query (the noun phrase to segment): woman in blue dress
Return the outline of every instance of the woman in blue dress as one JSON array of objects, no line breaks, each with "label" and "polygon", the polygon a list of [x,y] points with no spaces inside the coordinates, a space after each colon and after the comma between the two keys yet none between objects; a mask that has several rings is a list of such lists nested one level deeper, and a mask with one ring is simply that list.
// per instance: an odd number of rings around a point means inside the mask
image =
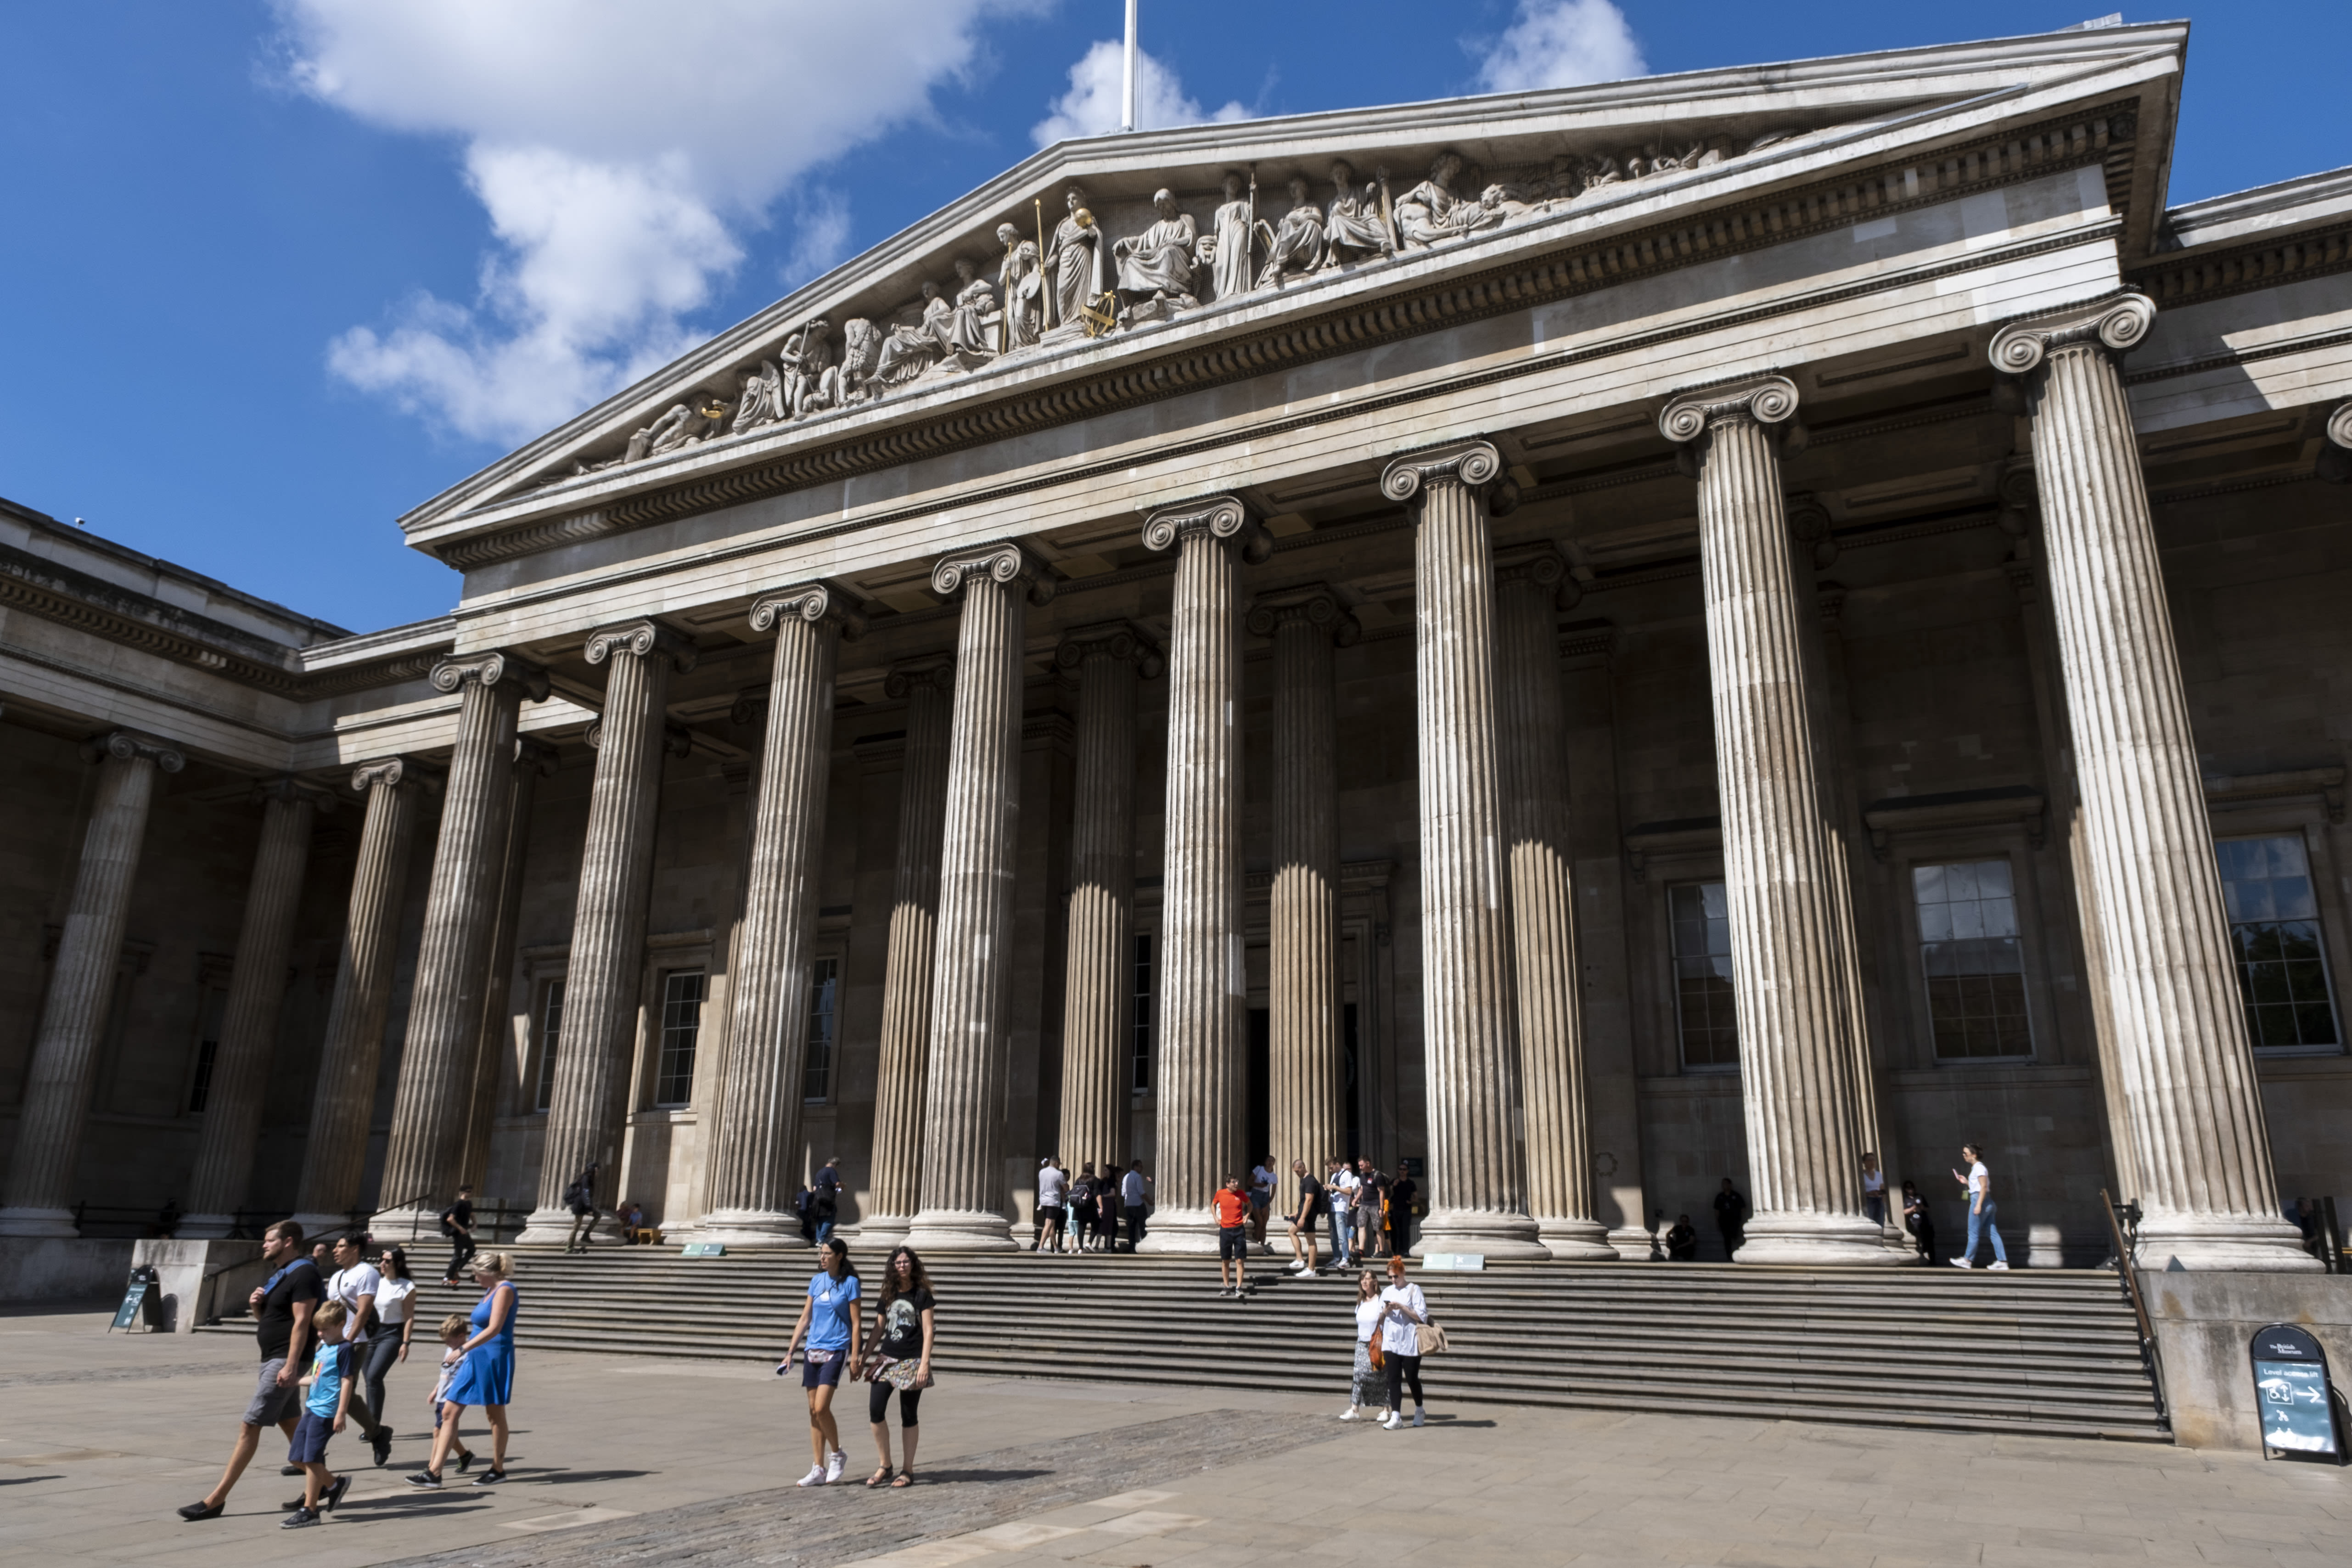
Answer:
[{"label": "woman in blue dress", "polygon": [[509,1278],[513,1263],[509,1254],[499,1252],[481,1255],[474,1263],[474,1279],[485,1292],[469,1317],[474,1332],[460,1348],[464,1354],[443,1397],[443,1420],[436,1433],[429,1468],[408,1478],[410,1484],[432,1489],[441,1487],[444,1460],[457,1440],[458,1423],[467,1405],[480,1405],[494,1435],[491,1467],[473,1482],[478,1486],[498,1485],[507,1479],[504,1464],[509,1429],[505,1412],[511,1396],[514,1364],[514,1331],[519,1298]]}]

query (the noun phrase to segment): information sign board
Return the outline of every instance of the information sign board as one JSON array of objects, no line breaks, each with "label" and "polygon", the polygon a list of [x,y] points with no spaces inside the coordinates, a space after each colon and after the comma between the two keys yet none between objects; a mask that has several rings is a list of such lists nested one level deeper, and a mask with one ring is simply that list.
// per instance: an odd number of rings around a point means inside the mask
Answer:
[{"label": "information sign board", "polygon": [[109,1330],[127,1329],[142,1319],[149,1329],[161,1327],[161,1300],[158,1291],[158,1277],[152,1267],[142,1266],[132,1270],[124,1295]]},{"label": "information sign board", "polygon": [[1484,1255],[1462,1253],[1424,1253],[1420,1259],[1423,1268],[1427,1270],[1452,1271],[1484,1271]]},{"label": "information sign board", "polygon": [[2343,1461],[2343,1451],[2324,1350],[2311,1334],[2292,1325],[2273,1324],[2260,1331],[2252,1339],[2251,1357],[2264,1453]]},{"label": "information sign board", "polygon": [[724,1244],[712,1242],[686,1244],[681,1249],[681,1256],[685,1258],[714,1258],[725,1256],[726,1250]]}]

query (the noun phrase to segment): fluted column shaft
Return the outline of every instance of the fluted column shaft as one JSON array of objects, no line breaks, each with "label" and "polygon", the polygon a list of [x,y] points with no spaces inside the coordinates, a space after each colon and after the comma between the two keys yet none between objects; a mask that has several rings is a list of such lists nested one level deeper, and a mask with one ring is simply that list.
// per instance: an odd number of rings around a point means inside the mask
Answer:
[{"label": "fluted column shaft", "polygon": [[208,1086],[202,1129],[181,1235],[193,1237],[226,1237],[235,1227],[235,1212],[244,1202],[249,1185],[261,1114],[310,844],[315,806],[309,793],[287,778],[268,791],[257,855],[247,897],[222,1026]]},{"label": "fluted column shaft", "polygon": [[1383,493],[1415,509],[1416,640],[1423,1043],[1429,1142],[1430,1205],[1419,1249],[1537,1258],[1546,1256],[1528,1211],[1496,742],[1495,608],[1486,489],[1501,475],[1500,455],[1480,440],[1399,458],[1383,472]]},{"label": "fluted column shaft", "polygon": [[0,1214],[0,1236],[72,1237],[77,1157],[100,1040],[121,961],[129,905],[159,771],[176,773],[185,763],[181,752],[162,742],[119,731],[94,743],[100,773],[76,879],[37,1029]]},{"label": "fluted column shaft", "polygon": [[794,1187],[792,1162],[800,1150],[812,943],[831,760],[835,677],[840,637],[863,626],[848,616],[839,589],[811,583],[764,596],[752,606],[751,627],[777,632],[742,929],[731,985],[730,1024],[716,1130],[709,1148],[709,1205],[699,1233],[730,1245],[797,1247],[804,1244],[790,1200]]},{"label": "fluted column shaft", "polygon": [[[600,1167],[599,1207],[609,1209],[616,1193],[626,1099],[631,1081],[645,953],[645,932],[667,731],[667,693],[671,672],[694,667],[692,647],[656,622],[640,621],[598,632],[586,645],[588,663],[610,663],[565,975],[563,1020],[542,1147],[537,1204],[519,1240],[529,1243],[568,1239],[573,1224],[562,1195],[579,1173],[593,1163]],[[600,1237],[616,1234],[604,1223]]]},{"label": "fluted column shaft", "polygon": [[1153,1086],[1156,1097],[1156,1212],[1143,1244],[1146,1251],[1213,1252],[1217,1242],[1213,1194],[1226,1175],[1246,1170],[1241,1113],[1246,997],[1241,845],[1241,629],[1236,541],[1255,530],[1238,500],[1221,499],[1154,514],[1144,531],[1147,546],[1178,552],[1171,615],[1160,1012]]},{"label": "fluted column shaft", "polygon": [[897,853],[880,1028],[870,1185],[875,1213],[860,1219],[859,1238],[870,1244],[902,1240],[920,1203],[920,1158],[949,757],[952,662],[943,658],[894,668],[886,679],[886,693],[908,702],[898,812]]},{"label": "fluted column shaft", "polygon": [[1990,345],[1996,368],[2025,375],[2051,586],[2116,1044],[2136,1156],[2141,1260],[2152,1267],[2234,1269],[2316,1268],[2278,1212],[2273,1161],[2233,963],[2215,852],[2128,402],[2114,356],[2143,338],[2155,312],[2146,299],[2129,296],[2105,305],[2006,328]]},{"label": "fluted column shaft", "polygon": [[1556,599],[1566,567],[1555,549],[1548,545],[1502,560],[1497,568],[1497,758],[1513,946],[1528,1205],[1543,1244],[1555,1258],[1599,1261],[1618,1258],[1592,1211],[1583,1022],[1571,878],[1569,794]]},{"label": "fluted column shaft", "polygon": [[364,816],[304,1152],[296,1216],[308,1234],[348,1223],[359,1196],[398,944],[400,918],[424,787],[415,764],[402,758],[362,765],[352,775],[352,787],[365,797]]},{"label": "fluted column shaft", "polygon": [[485,1191],[492,1138],[499,1114],[499,1092],[515,1046],[511,991],[524,878],[531,833],[538,780],[557,767],[555,748],[525,737],[518,740],[513,772],[511,805],[484,994],[482,1017],[467,1130],[457,1174],[479,1196]]},{"label": "fluted column shaft", "polygon": [[1135,717],[1139,665],[1158,668],[1158,651],[1133,628],[1120,623],[1073,631],[1056,652],[1057,664],[1078,671],[1071,864],[1067,926],[1059,1134],[1055,1150],[1070,1168],[1087,1162],[1122,1167],[1128,1157],[1131,1079],[1129,1074],[1135,783]]},{"label": "fluted column shaft", "polygon": [[544,700],[545,674],[503,653],[442,662],[430,677],[437,690],[462,692],[383,1175],[378,1187],[376,1229],[427,1219],[454,1191],[467,1124],[488,962],[512,801],[510,771],[521,700]]},{"label": "fluted column shaft", "polygon": [[1863,1211],[1859,1172],[1861,1106],[1869,1090],[1849,991],[1854,940],[1811,730],[1808,657],[1818,619],[1809,578],[1799,576],[1781,491],[1777,429],[1796,409],[1794,386],[1778,376],[1675,399],[1661,420],[1669,438],[1696,443],[1702,567],[1744,1109],[1754,1215],[1739,1258],[1748,1262],[1890,1264],[1898,1261]]},{"label": "fluted column shaft", "polygon": [[998,1250],[1012,1248],[1002,1152],[1006,1087],[1006,1016],[1012,960],[1013,878],[1018,820],[1026,602],[1050,588],[1037,579],[1038,569],[1017,546],[1002,545],[950,556],[934,568],[933,589],[946,597],[962,592],[941,857],[940,901],[922,1124],[921,1202],[907,1238],[917,1249]]},{"label": "fluted column shaft", "polygon": [[[1328,1160],[1346,1152],[1339,959],[1339,857],[1334,646],[1359,637],[1358,626],[1327,590],[1263,600],[1251,608],[1249,628],[1272,639],[1272,753],[1268,1113],[1270,1150],[1244,1152],[1254,1156],[1270,1152],[1278,1174],[1301,1159],[1320,1180]],[[1285,1178],[1285,1201],[1296,1205]]]}]

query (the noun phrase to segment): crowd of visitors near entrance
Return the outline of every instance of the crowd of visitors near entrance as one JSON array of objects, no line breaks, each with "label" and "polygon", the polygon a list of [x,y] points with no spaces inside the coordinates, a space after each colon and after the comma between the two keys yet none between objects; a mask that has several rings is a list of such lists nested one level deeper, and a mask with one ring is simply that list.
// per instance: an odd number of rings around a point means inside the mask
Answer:
[{"label": "crowd of visitors near entrance", "polygon": [[[1931,1205],[1915,1180],[1906,1178],[1893,1195],[1877,1153],[1866,1151],[1859,1158],[1858,1184],[1864,1215],[1882,1228],[1897,1224],[1923,1263],[1937,1261],[1937,1229]],[[1962,1166],[1950,1171],[1964,1205],[1967,1241],[1962,1250],[1946,1261],[1963,1268],[1976,1268],[1979,1251],[1990,1245],[1991,1270],[2006,1270],[2010,1267],[1999,1225],[1992,1174],[1979,1146],[1970,1142],[1960,1149]],[[1734,1260],[1744,1242],[1747,1223],[1754,1210],[1730,1176],[1725,1176],[1712,1202],[1723,1258]],[[1700,1238],[1688,1213],[1678,1214],[1669,1226],[1661,1210],[1652,1226],[1657,1254],[1668,1261],[1698,1261]]]}]

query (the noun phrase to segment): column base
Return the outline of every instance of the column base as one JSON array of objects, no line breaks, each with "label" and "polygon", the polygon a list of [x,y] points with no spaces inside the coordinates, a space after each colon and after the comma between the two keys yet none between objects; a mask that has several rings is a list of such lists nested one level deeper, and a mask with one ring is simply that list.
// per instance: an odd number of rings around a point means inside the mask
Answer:
[{"label": "column base", "polygon": [[1552,1255],[1538,1239],[1537,1222],[1529,1216],[1500,1211],[1472,1209],[1433,1209],[1423,1221],[1412,1255],[1417,1258],[1433,1252],[1475,1254],[1494,1259],[1543,1261]]},{"label": "column base", "polygon": [[0,1237],[76,1238],[79,1234],[71,1210],[25,1206],[0,1207]]},{"label": "column base", "polygon": [[[382,1210],[372,1215],[364,1225],[373,1243],[401,1243],[404,1247],[441,1238],[439,1210],[420,1207]],[[305,1228],[306,1239],[316,1240],[318,1234],[331,1235],[350,1227],[352,1223],[348,1216],[330,1216],[324,1231],[315,1234]]]},{"label": "column base", "polygon": [[1607,1232],[1607,1238],[1620,1260],[1633,1262],[1652,1261],[1662,1258],[1663,1255],[1651,1233],[1635,1226],[1622,1226]]},{"label": "column base", "polygon": [[[349,1214],[298,1214],[289,1216],[291,1222],[301,1228],[306,1247],[316,1239],[338,1234],[351,1226],[352,1220]],[[447,1239],[441,1237],[436,1216],[432,1237],[425,1239]],[[180,1233],[183,1237],[191,1236],[184,1220]],[[404,1237],[403,1246],[410,1245]]]},{"label": "column base", "polygon": [[1883,1227],[1864,1215],[1811,1214],[1795,1211],[1759,1211],[1747,1222],[1744,1242],[1734,1257],[1741,1264],[1810,1267],[1895,1267],[1903,1260],[1885,1247]]},{"label": "column base", "polygon": [[[569,1245],[578,1218],[565,1208],[559,1206],[532,1210],[514,1243],[519,1246]],[[611,1213],[600,1213],[591,1226],[585,1244],[594,1246],[623,1246],[617,1220]]]},{"label": "column base", "polygon": [[[176,1228],[175,1238],[193,1240],[224,1239],[230,1236],[236,1224],[235,1215],[224,1214],[191,1214],[182,1217]],[[306,1226],[304,1232],[306,1238],[313,1235]]]},{"label": "column base", "polygon": [[2259,1216],[2173,1214],[2149,1215],[2141,1222],[2137,1237],[2137,1266],[2142,1269],[2162,1271],[2175,1268],[2189,1271],[2305,1272],[2324,1269],[2322,1262],[2303,1250],[2301,1232],[2283,1220],[2268,1220]]},{"label": "column base", "polygon": [[914,1217],[903,1242],[916,1252],[1008,1252],[1019,1250],[1011,1235],[1010,1223],[1003,1215],[992,1211],[925,1210]]},{"label": "column base", "polygon": [[911,1216],[878,1215],[862,1220],[855,1226],[847,1227],[861,1247],[894,1248],[906,1242],[915,1222]]},{"label": "column base", "polygon": [[[1219,1229],[1213,1211],[1207,1208],[1180,1208],[1162,1206],[1149,1217],[1139,1252],[1145,1255],[1213,1256],[1218,1252]],[[1126,1230],[1122,1220],[1121,1234]]]},{"label": "column base", "polygon": [[[1620,1262],[1620,1250],[1612,1243],[1606,1228],[1592,1219],[1560,1216],[1538,1216],[1536,1221],[1538,1240],[1554,1261],[1577,1262]],[[1645,1245],[1643,1257],[1648,1256]]]},{"label": "column base", "polygon": [[691,1227],[682,1227],[694,1242],[719,1243],[730,1249],[807,1249],[812,1244],[802,1236],[798,1215],[776,1211],[725,1210],[709,1213]]}]

